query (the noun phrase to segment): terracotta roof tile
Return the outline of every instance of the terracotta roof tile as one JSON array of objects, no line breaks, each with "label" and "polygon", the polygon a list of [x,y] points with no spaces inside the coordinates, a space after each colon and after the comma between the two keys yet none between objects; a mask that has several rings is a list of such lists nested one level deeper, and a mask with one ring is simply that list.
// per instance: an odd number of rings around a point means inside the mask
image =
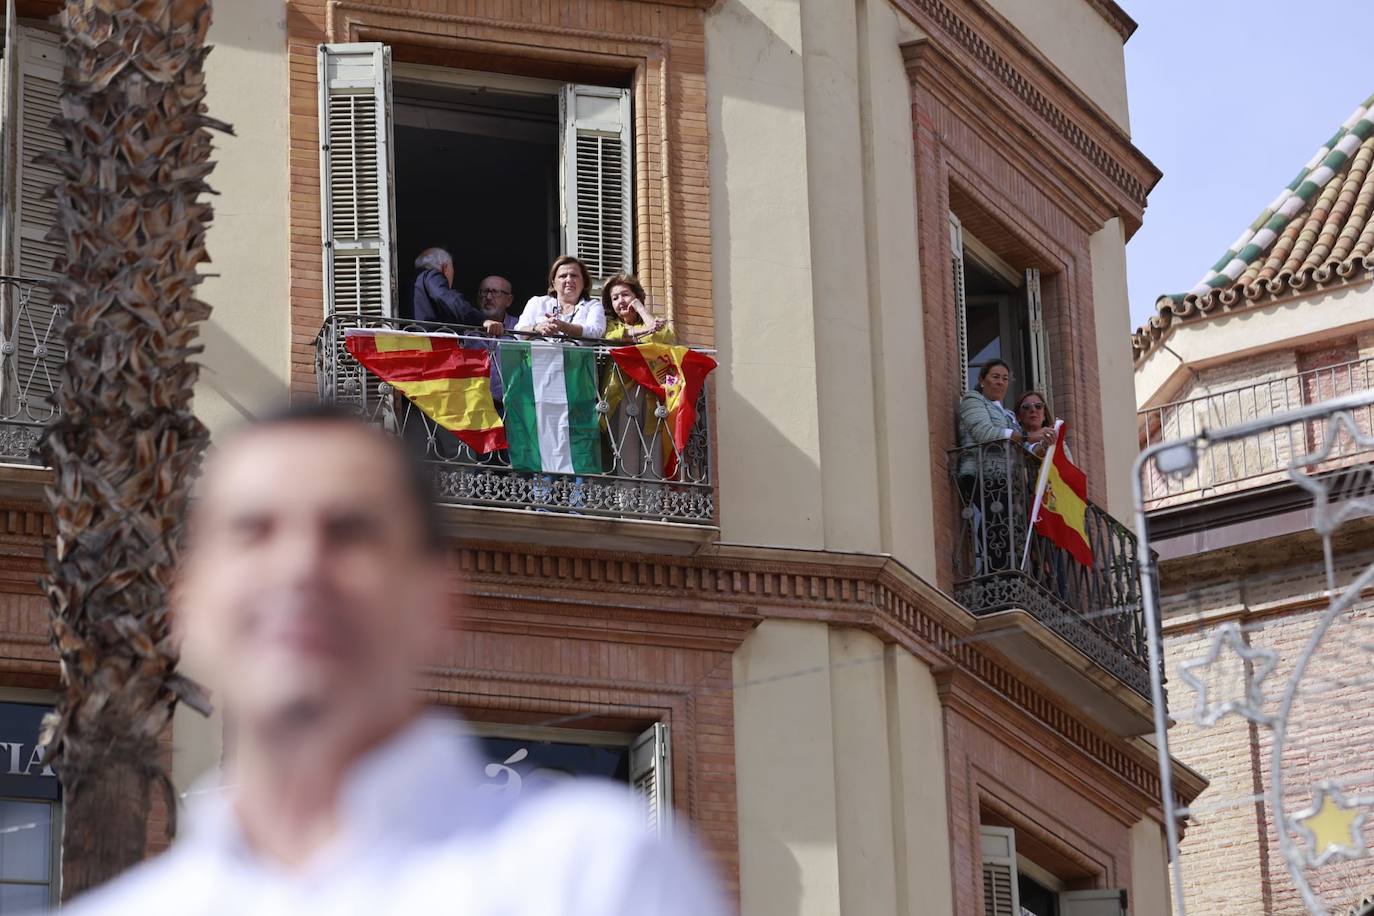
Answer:
[{"label": "terracotta roof tile", "polygon": [[1168,334],[1176,321],[1236,310],[1315,285],[1329,285],[1374,275],[1374,136],[1374,98],[1370,97],[1305,167],[1190,293],[1159,297],[1153,316],[1132,337],[1134,356],[1138,360],[1149,354]]}]

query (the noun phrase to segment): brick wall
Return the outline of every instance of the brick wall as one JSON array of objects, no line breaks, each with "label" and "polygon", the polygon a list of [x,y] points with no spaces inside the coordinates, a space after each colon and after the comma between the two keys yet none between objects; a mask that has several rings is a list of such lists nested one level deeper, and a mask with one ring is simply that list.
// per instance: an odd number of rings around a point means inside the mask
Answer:
[{"label": "brick wall", "polygon": [[[1237,622],[1251,647],[1276,653],[1277,667],[1262,681],[1263,713],[1275,716],[1299,653],[1312,640],[1325,603],[1323,566],[1309,538],[1305,552],[1294,551],[1293,542],[1250,546],[1247,560],[1223,566],[1223,574],[1199,574],[1199,567],[1165,566],[1162,575],[1166,616],[1166,648],[1172,715],[1178,722],[1170,733],[1171,752],[1207,777],[1212,784],[1194,803],[1180,858],[1189,913],[1306,913],[1281,851],[1269,794],[1275,777],[1271,761],[1274,731],[1266,725],[1231,715],[1206,728],[1193,720],[1198,695],[1179,678],[1180,663],[1205,656],[1223,621]],[[1284,786],[1285,810],[1295,814],[1311,803],[1312,787],[1322,779],[1353,780],[1350,791],[1369,792],[1368,748],[1374,740],[1374,717],[1368,705],[1374,625],[1374,592],[1368,592],[1339,618],[1320,642],[1295,690],[1279,772]],[[1306,874],[1334,913],[1374,887],[1374,868],[1367,861],[1334,863]],[[1374,536],[1368,526],[1355,529],[1337,552],[1337,585],[1342,586],[1374,561]],[[1217,696],[1240,696],[1240,664],[1222,662],[1206,671],[1203,682]]]}]

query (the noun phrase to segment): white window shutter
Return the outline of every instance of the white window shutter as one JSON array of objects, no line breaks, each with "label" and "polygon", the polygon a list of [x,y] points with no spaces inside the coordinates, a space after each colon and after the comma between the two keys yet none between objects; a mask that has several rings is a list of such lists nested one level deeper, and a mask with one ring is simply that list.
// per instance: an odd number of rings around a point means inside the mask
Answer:
[{"label": "white window shutter", "polygon": [[984,906],[984,916],[1020,916],[1017,864],[1014,829],[981,825],[980,832]]},{"label": "white window shutter", "polygon": [[[16,26],[8,36],[13,66],[7,65],[7,99],[4,146],[7,158],[4,189],[9,201],[5,233],[4,272],[35,280],[55,279],[54,261],[63,247],[47,237],[57,221],[57,204],[50,192],[61,176],[55,166],[34,161],[38,156],[62,151],[63,143],[52,121],[58,115],[64,55],[56,33],[25,26]],[[20,420],[47,420],[65,351],[61,336],[61,316],[52,304],[52,291],[46,287],[8,290],[3,332],[5,349],[14,353],[4,377],[7,411],[17,410]]]},{"label": "white window shutter", "polygon": [[391,52],[387,45],[372,43],[321,44],[318,57],[320,97],[321,189],[325,314],[354,315],[367,318],[394,317],[396,299],[390,62]]},{"label": "white window shutter", "polygon": [[587,265],[596,288],[613,273],[632,270],[632,174],[631,170],[632,120],[629,90],[568,84],[560,97],[560,115],[563,131],[560,174],[564,251],[581,259]]},{"label": "white window shutter", "polygon": [[1033,268],[1025,270],[1025,285],[1027,301],[1031,357],[1031,386],[1040,389],[1053,407],[1052,378],[1048,336],[1045,326],[1041,293],[1040,270]]},{"label": "white window shutter", "polygon": [[633,791],[643,802],[648,829],[652,833],[662,836],[670,832],[672,816],[671,793],[671,755],[669,743],[669,725],[657,722],[637,738],[631,747],[630,760],[630,780]]},{"label": "white window shutter", "polygon": [[951,249],[951,261],[958,340],[958,381],[956,389],[956,398],[962,395],[969,387],[966,297],[962,223],[951,211],[948,215],[949,222]]},{"label": "white window shutter", "polygon": [[1061,892],[1058,896],[1059,908],[1059,916],[1127,916],[1127,892],[1123,889],[1095,889],[1090,890]]}]

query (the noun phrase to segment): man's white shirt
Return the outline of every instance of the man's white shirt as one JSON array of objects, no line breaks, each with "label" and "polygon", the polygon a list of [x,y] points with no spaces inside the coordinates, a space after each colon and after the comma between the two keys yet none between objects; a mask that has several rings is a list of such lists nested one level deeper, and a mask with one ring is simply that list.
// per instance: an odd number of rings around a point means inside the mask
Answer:
[{"label": "man's white shirt", "polygon": [[709,870],[691,844],[681,839],[662,841],[649,833],[642,808],[627,790],[597,779],[567,780],[552,788],[520,799],[479,790],[481,765],[456,721],[429,714],[359,761],[347,777],[340,802],[341,833],[304,868],[288,871],[260,858],[245,844],[233,811],[232,788],[200,790],[190,800],[183,834],[168,852],[62,908],[74,916],[117,914],[194,916],[304,914],[448,914],[474,916],[715,916],[726,911]]}]

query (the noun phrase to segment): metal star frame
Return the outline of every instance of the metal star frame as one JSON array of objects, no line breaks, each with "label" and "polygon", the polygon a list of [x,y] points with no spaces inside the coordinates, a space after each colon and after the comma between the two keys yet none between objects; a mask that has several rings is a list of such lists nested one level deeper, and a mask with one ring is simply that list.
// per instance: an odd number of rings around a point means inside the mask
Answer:
[{"label": "metal star frame", "polygon": [[[1194,714],[1196,724],[1203,726],[1212,726],[1224,716],[1233,712],[1259,724],[1268,724],[1272,718],[1261,711],[1263,700],[1260,682],[1275,669],[1278,659],[1273,649],[1251,647],[1244,641],[1238,624],[1229,622],[1218,629],[1205,655],[1182,663],[1179,667],[1179,677],[1198,694]],[[1227,648],[1244,662],[1253,665],[1253,671],[1248,666],[1244,676],[1245,688],[1242,698],[1230,698],[1214,704],[1208,703],[1208,686],[1193,672],[1209,668],[1219,660],[1223,648]]]},{"label": "metal star frame", "polygon": [[1369,851],[1364,842],[1363,828],[1367,813],[1368,799],[1346,797],[1334,783],[1328,780],[1316,784],[1311,806],[1295,814],[1292,820],[1294,831],[1305,841],[1302,856],[1304,864],[1309,868],[1319,868],[1333,859],[1353,859],[1362,857]]}]

